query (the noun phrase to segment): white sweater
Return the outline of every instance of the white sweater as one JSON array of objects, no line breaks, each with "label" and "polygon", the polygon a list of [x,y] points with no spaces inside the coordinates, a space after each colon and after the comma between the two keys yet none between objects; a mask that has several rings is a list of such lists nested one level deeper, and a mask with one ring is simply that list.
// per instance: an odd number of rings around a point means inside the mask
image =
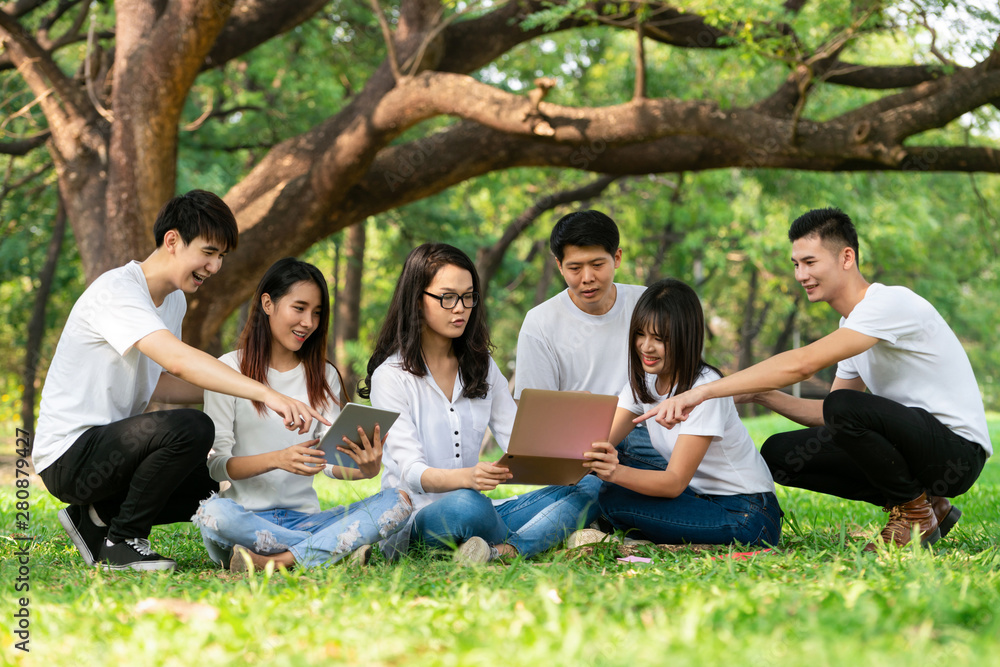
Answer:
[{"label": "white sweater", "polygon": [[[243,480],[232,480],[227,473],[227,461],[234,456],[250,456],[279,450],[307,441],[310,436],[287,430],[278,414],[266,408],[263,415],[257,413],[251,401],[206,390],[204,408],[215,424],[215,441],[208,460],[210,474],[217,482],[230,481],[232,486],[219,495],[233,500],[249,511],[261,511],[280,508],[312,513],[320,511],[317,495],[313,488],[313,477],[297,475],[281,470],[275,470]],[[285,372],[268,369],[267,384],[278,393],[309,403],[304,365],[300,364],[293,369]],[[327,366],[327,381],[335,396],[340,396],[341,389],[337,372],[331,364]],[[239,371],[238,351],[234,351],[220,357],[220,361]],[[340,407],[331,403],[322,413],[331,422],[340,412]]]}]

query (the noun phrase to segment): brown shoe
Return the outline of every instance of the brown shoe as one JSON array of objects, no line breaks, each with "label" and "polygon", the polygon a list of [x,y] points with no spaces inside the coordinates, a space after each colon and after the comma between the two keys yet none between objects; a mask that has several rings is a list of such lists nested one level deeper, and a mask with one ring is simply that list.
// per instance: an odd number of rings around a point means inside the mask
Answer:
[{"label": "brown shoe", "polygon": [[[940,539],[941,534],[938,519],[931,504],[928,500],[926,493],[922,493],[918,498],[900,505],[882,508],[891,515],[886,526],[881,532],[881,541],[885,544],[893,543],[898,547],[904,547],[910,543],[912,531],[915,523],[920,535],[921,545],[926,547]],[[878,548],[874,541],[865,546],[864,550],[869,552],[874,551]]]},{"label": "brown shoe", "polygon": [[951,529],[958,521],[961,517],[962,513],[958,507],[952,505],[946,497],[928,495],[927,497],[932,506],[935,515],[938,521],[942,539],[946,536]]}]

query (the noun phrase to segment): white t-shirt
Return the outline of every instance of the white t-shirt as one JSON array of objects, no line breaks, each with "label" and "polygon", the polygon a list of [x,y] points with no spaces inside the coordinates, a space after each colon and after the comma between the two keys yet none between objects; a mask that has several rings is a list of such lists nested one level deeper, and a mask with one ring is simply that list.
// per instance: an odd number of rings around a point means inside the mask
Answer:
[{"label": "white t-shirt", "polygon": [[871,392],[904,405],[924,409],[957,434],[979,444],[991,456],[992,450],[981,394],[970,362],[956,335],[930,303],[907,288],[873,283],[847,318],[841,318],[840,326],[880,339],[873,347],[858,355],[839,362],[836,376],[845,379],[861,378]]},{"label": "white t-shirt", "polygon": [[[407,551],[412,523],[419,511],[448,493],[429,493],[424,491],[420,478],[428,468],[451,469],[468,468],[478,464],[481,446],[488,426],[502,450],[507,449],[517,407],[509,393],[507,381],[491,357],[488,379],[489,388],[486,398],[470,399],[462,395],[464,387],[459,373],[451,397],[446,396],[429,373],[423,377],[416,376],[402,369],[398,352],[381,364],[372,375],[370,399],[373,407],[398,411],[400,415],[388,433],[383,454],[382,489],[402,488],[408,493],[414,509],[405,528],[381,544],[383,551],[391,558]],[[509,499],[493,500],[494,505],[504,502]]]},{"label": "white t-shirt", "polygon": [[160,378],[163,368],[134,347],[135,343],[155,331],[166,329],[179,338],[186,305],[184,294],[178,290],[167,295],[160,307],[154,306],[140,263],[134,261],[124,266],[104,273],[89,286],[74,305],[61,335],[43,387],[37,430],[32,455],[36,471],[44,470],[61,457],[83,433],[94,426],[103,426],[143,413]]},{"label": "white t-shirt", "polygon": [[[313,477],[298,475],[282,470],[274,470],[246,479],[234,480],[229,477],[226,466],[229,459],[235,456],[249,456],[277,451],[309,440],[312,436],[287,430],[280,415],[267,408],[262,415],[256,412],[252,401],[206,390],[204,410],[215,423],[215,441],[208,459],[209,473],[217,482],[230,481],[232,486],[219,494],[254,512],[275,509],[287,509],[309,513],[320,512],[320,505],[313,484]],[[277,392],[309,404],[305,365],[301,364],[283,373],[269,367],[267,375],[267,384]],[[341,395],[341,387],[336,369],[327,363],[326,380],[337,398]],[[239,372],[240,351],[234,351],[220,357],[220,361]],[[340,413],[340,407],[331,402],[321,414],[331,422]]]},{"label": "white t-shirt", "polygon": [[[754,494],[775,491],[770,472],[738,415],[732,397],[707,400],[694,408],[688,418],[671,429],[667,429],[652,421],[647,422],[651,444],[668,463],[679,435],[713,436],[711,442],[689,485],[696,493],[710,495]],[[618,406],[638,415],[645,413],[673,394],[673,389],[668,395],[658,396],[655,386],[656,374],[647,374],[647,385],[654,399],[654,403],[644,404],[635,400],[629,384],[621,391]],[[706,368],[694,383],[695,387],[719,379],[718,373]]]},{"label": "white t-shirt", "polygon": [[615,283],[617,291],[615,305],[604,315],[592,315],[583,311],[572,302],[568,289],[527,312],[518,337],[514,397],[519,399],[524,388],[585,391],[615,396],[628,378],[628,331],[634,307],[646,288],[642,286]]}]

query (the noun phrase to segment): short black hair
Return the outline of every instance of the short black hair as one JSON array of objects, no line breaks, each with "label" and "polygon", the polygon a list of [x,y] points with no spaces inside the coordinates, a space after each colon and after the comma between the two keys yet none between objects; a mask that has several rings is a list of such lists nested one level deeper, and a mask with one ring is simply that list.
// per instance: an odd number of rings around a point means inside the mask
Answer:
[{"label": "short black hair", "polygon": [[211,192],[195,189],[171,199],[161,208],[154,223],[153,230],[156,247],[161,247],[166,233],[172,229],[178,232],[185,244],[189,244],[196,238],[200,236],[210,241],[224,246],[225,251],[235,250],[238,244],[238,227],[232,211],[222,199]]},{"label": "short black hair", "polygon": [[620,245],[620,238],[617,226],[613,220],[604,213],[594,210],[585,210],[571,213],[564,216],[558,221],[551,232],[549,245],[552,253],[561,264],[566,246],[570,245],[582,247],[599,246],[606,250],[610,255],[615,255]]},{"label": "short black hair", "polygon": [[838,252],[845,247],[854,249],[855,261],[859,261],[859,244],[857,232],[853,223],[848,215],[838,208],[832,207],[819,209],[813,209],[802,215],[793,222],[788,233],[789,241],[793,242],[801,238],[813,235],[818,235],[822,242]]}]

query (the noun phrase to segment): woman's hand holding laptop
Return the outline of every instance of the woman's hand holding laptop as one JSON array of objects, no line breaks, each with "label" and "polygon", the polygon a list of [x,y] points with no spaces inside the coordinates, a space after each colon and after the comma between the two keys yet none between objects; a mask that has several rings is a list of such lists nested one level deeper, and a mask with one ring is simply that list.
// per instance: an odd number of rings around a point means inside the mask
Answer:
[{"label": "woman's hand holding laptop", "polygon": [[468,488],[479,491],[487,491],[495,489],[498,485],[505,482],[513,476],[508,468],[498,464],[500,463],[479,462],[473,467],[469,468],[470,483]]},{"label": "woman's hand holding laptop", "polygon": [[584,467],[589,469],[599,478],[603,481],[609,482],[613,482],[619,463],[616,446],[606,441],[599,441],[592,444],[593,449],[582,454],[586,460],[583,464]]}]

